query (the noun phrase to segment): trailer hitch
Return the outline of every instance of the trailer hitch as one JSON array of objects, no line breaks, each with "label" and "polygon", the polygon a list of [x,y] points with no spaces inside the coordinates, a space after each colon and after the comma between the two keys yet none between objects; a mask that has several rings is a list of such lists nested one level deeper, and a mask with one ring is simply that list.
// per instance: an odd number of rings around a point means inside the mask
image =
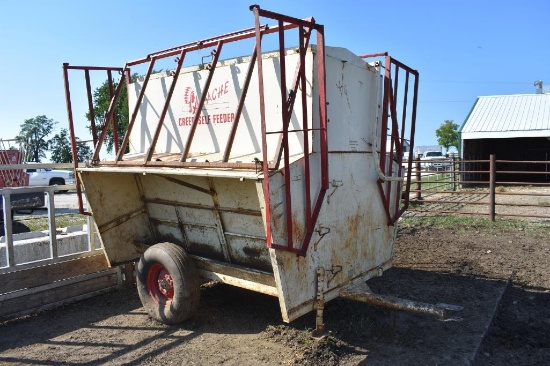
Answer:
[{"label": "trailer hitch", "polygon": [[340,297],[346,298],[388,308],[388,309],[404,311],[421,315],[425,315],[446,321],[457,320],[462,320],[457,313],[463,311],[463,307],[455,305],[442,303],[432,304],[405,299],[394,296],[377,294],[373,292],[365,282],[361,282],[356,284],[352,284],[340,290]]}]

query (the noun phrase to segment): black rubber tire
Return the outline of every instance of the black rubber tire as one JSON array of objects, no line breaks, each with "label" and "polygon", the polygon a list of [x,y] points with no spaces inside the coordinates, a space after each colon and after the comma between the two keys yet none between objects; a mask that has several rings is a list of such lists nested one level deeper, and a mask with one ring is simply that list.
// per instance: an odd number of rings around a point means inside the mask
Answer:
[{"label": "black rubber tire", "polygon": [[[190,318],[198,307],[200,299],[200,282],[194,262],[183,248],[172,243],[165,242],[154,245],[146,250],[141,257],[136,270],[136,281],[139,296],[143,305],[150,317],[161,323],[170,325],[180,323]],[[167,278],[171,279],[169,287],[172,294],[167,295],[161,292],[167,288],[161,288],[159,270],[161,266],[168,274]],[[154,286],[155,280],[158,285]]]},{"label": "black rubber tire", "polygon": [[[54,178],[50,180],[49,184],[50,186],[55,185],[65,185],[65,183],[64,179],[60,178]],[[65,193],[68,191],[66,190],[61,190],[59,191],[55,191],[61,193]]]}]

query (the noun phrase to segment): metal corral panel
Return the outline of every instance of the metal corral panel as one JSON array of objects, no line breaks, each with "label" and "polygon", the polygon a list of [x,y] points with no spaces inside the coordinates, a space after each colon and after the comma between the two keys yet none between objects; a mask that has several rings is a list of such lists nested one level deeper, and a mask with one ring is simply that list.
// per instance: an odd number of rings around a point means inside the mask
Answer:
[{"label": "metal corral panel", "polygon": [[546,137],[550,136],[550,94],[531,94],[529,95],[515,95],[483,96],[478,98],[475,104],[461,129],[461,135],[462,139],[507,138],[530,137]]}]

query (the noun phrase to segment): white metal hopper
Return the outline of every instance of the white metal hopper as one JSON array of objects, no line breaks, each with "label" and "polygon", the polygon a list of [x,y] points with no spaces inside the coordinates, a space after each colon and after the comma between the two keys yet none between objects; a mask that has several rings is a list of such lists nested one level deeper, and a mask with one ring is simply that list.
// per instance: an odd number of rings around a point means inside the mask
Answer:
[{"label": "white metal hopper", "polygon": [[[406,115],[414,121],[410,135],[414,136],[415,93],[407,106],[407,97],[412,84],[417,91],[417,72],[383,54],[386,64],[371,63],[343,48],[324,47],[322,27],[309,20],[300,20],[256,9],[254,14],[284,20],[307,36],[298,48],[261,53],[261,34],[283,32],[275,27],[254,28],[149,55],[144,61],[150,62],[148,75],[128,85],[129,107],[137,106],[116,161],[103,163],[97,159],[101,143],[97,144],[92,167],[78,169],[108,260],[114,265],[138,260],[138,288],[145,306],[155,319],[169,323],[186,319],[190,314],[173,317],[175,303],[191,297],[190,307],[196,306],[194,291],[176,286],[196,268],[203,280],[215,280],[278,297],[283,319],[288,322],[314,309],[318,312],[318,330],[322,325],[322,310],[324,302],[341,295],[344,289],[378,275],[390,267],[396,231],[395,222],[403,210],[401,201],[402,175],[401,163]],[[224,40],[256,36],[256,47],[252,56],[218,61]],[[185,51],[217,44],[211,64],[181,68]],[[180,54],[175,73],[151,74],[155,58]],[[404,71],[405,87],[399,90],[391,75]],[[306,26],[318,32],[318,46],[310,45]],[[402,108],[402,120],[397,118],[397,107]],[[121,155],[127,145],[130,153]]]}]

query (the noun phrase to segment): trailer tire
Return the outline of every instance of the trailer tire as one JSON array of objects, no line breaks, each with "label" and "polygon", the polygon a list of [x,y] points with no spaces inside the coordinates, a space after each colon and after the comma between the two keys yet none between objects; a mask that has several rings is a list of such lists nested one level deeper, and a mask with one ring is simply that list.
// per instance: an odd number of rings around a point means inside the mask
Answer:
[{"label": "trailer tire", "polygon": [[138,293],[142,303],[150,317],[159,322],[170,325],[180,323],[190,318],[197,309],[200,299],[200,284],[198,274],[193,260],[183,248],[172,243],[165,242],[154,245],[146,250],[141,257],[137,267],[136,278]]}]

